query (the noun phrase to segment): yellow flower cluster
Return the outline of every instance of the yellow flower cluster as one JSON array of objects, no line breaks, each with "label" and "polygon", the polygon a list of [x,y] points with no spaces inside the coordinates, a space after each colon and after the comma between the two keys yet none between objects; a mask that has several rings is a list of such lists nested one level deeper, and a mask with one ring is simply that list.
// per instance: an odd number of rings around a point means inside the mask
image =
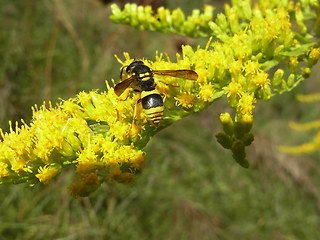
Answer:
[{"label": "yellow flower cluster", "polygon": [[[193,69],[199,77],[196,81],[166,76],[154,75],[157,89],[164,97],[164,114],[162,122],[158,128],[151,123],[139,104],[140,94],[127,89],[119,96],[115,95],[114,88],[107,85],[107,91],[80,92],[77,97],[61,102],[54,107],[49,103],[33,109],[33,118],[30,125],[23,122],[12,127],[9,134],[1,132],[2,140],[0,144],[0,183],[36,182],[49,183],[51,179],[59,174],[64,167],[71,165],[76,167],[74,181],[69,188],[74,196],[85,196],[99,187],[101,183],[110,179],[125,183],[132,181],[136,171],[142,167],[145,161],[145,154],[142,150],[152,136],[160,130],[186,115],[203,110],[219,98],[226,96],[230,105],[235,111],[234,121],[228,113],[222,114],[220,118],[224,132],[217,134],[218,143],[231,150],[234,158],[242,167],[249,167],[244,148],[252,143],[254,137],[250,132],[253,121],[253,110],[258,99],[268,100],[275,94],[290,90],[310,74],[310,69],[319,59],[319,49],[305,35],[304,21],[300,15],[304,13],[300,5],[281,1],[262,1],[252,7],[249,0],[235,0],[232,6],[225,5],[225,14],[221,13],[213,20],[213,6],[205,6],[203,14],[197,10],[193,11],[192,15],[186,18],[180,9],[169,11],[163,8],[158,9],[157,13],[153,13],[150,7],[138,7],[133,4],[126,4],[122,12],[116,5],[112,6],[114,21],[128,23],[141,29],[158,30],[196,36],[212,36],[205,47],[194,49],[190,46],[182,46],[182,56],[176,54],[176,60],[172,61],[167,55],[157,53],[154,61],[142,59],[143,63],[154,70],[166,70]],[[290,16],[292,9],[299,12],[297,16],[301,30],[299,37],[292,30]],[[266,71],[279,63],[287,63],[291,72],[288,76],[282,69],[277,69],[272,78]],[[134,60],[125,52],[125,61],[118,60],[124,66],[129,65]],[[300,61],[304,61],[309,66],[300,69]]]},{"label": "yellow flower cluster", "polygon": [[210,30],[208,23],[212,20],[213,16],[213,6],[205,5],[203,13],[196,9],[192,11],[192,15],[186,18],[184,14],[180,8],[171,11],[162,7],[157,9],[155,14],[150,6],[138,6],[135,4],[126,4],[123,11],[114,3],[111,7],[113,14],[111,18],[114,22],[121,23],[129,24],[136,28],[140,30],[149,30],[167,32],[190,36],[193,37],[202,37],[207,36],[207,34]]},{"label": "yellow flower cluster", "polygon": [[145,152],[135,148],[134,144],[128,140],[128,131],[132,115],[132,100],[120,100],[114,93],[113,88],[109,88],[107,92],[99,93],[95,91],[87,93],[81,92],[76,98],[64,101],[54,108],[50,104],[47,108],[44,103],[40,108],[36,107],[33,110],[33,117],[30,127],[23,122],[21,126],[16,125],[14,131],[12,127],[10,133],[1,133],[2,139],[0,146],[0,181],[4,183],[29,181],[30,183],[38,181],[47,184],[54,177],[60,173],[63,167],[70,165],[76,165],[76,174],[75,181],[70,188],[74,196],[83,196],[96,189],[101,182],[111,179],[122,181],[135,173],[136,169],[140,169],[144,165]]},{"label": "yellow flower cluster", "polygon": [[[231,149],[234,142],[234,157],[238,159],[240,164],[247,166],[243,152],[243,146],[252,141],[250,131],[253,121],[253,110],[258,99],[269,100],[273,95],[291,90],[311,74],[311,67],[319,60],[319,49],[316,44],[312,42],[307,34],[309,30],[305,24],[305,16],[315,16],[315,10],[320,5],[315,1],[309,2],[263,1],[254,4],[249,0],[234,0],[231,5],[225,4],[225,13],[218,13],[214,19],[212,7],[205,6],[203,16],[193,19],[195,12],[189,18],[179,13],[180,9],[172,11],[161,9],[154,13],[150,8],[138,7],[134,4],[127,4],[122,12],[116,5],[112,6],[113,14],[111,18],[115,22],[128,24],[146,30],[172,32],[190,36],[199,35],[211,37],[205,49],[198,47],[195,52],[190,46],[183,46],[183,58],[177,57],[177,64],[165,64],[157,58],[155,63],[150,63],[151,67],[157,69],[192,68],[199,74],[196,84],[192,85],[186,81],[184,83],[180,81],[173,83],[181,86],[177,95],[173,89],[166,89],[166,95],[175,96],[167,100],[172,103],[166,106],[173,106],[172,100],[176,101],[176,106],[180,106],[189,112],[202,110],[215,100],[226,94],[230,106],[236,110],[234,127],[230,133],[223,132],[218,136],[225,139],[219,142]],[[270,76],[268,70],[280,63],[288,64],[290,72],[286,74],[283,69],[277,69],[274,74]],[[300,33],[294,32],[291,22],[294,17],[299,27]],[[175,27],[172,18],[177,22],[187,22],[181,28]],[[211,43],[213,36],[217,41]],[[143,18],[144,12],[148,20]],[[178,112],[182,116],[186,112]],[[195,29],[200,30],[195,34]],[[242,156],[237,158],[237,153]]]}]

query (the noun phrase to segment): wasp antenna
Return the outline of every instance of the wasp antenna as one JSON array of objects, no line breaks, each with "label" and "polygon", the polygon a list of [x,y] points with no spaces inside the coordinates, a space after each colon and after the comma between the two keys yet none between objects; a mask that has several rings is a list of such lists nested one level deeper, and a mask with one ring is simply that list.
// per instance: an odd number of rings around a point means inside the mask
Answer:
[{"label": "wasp antenna", "polygon": [[123,72],[126,67],[128,67],[128,65],[123,66],[121,67],[120,76],[120,82],[122,80]]},{"label": "wasp antenna", "polygon": [[121,66],[120,75],[120,82],[122,80],[123,70],[125,66],[123,66],[122,68]]}]

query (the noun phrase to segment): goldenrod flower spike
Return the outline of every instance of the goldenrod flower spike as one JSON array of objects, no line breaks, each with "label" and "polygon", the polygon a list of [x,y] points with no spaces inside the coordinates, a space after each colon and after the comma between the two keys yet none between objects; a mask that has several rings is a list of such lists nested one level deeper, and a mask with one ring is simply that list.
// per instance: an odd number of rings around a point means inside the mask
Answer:
[{"label": "goldenrod flower spike", "polygon": [[[226,4],[224,13],[218,13],[214,19],[212,14],[214,7],[205,6],[203,15],[198,10],[193,12],[191,16],[187,17],[178,9],[171,11],[161,8],[154,12],[148,7],[138,7],[134,4],[126,4],[123,10],[115,5],[111,6],[113,13],[111,19],[118,23],[124,23],[145,30],[168,32],[195,37],[200,36],[211,37],[205,49],[198,48],[195,52],[190,46],[183,46],[183,60],[178,60],[180,66],[182,61],[185,67],[193,67],[199,75],[195,88],[189,88],[185,91],[181,92],[169,101],[175,100],[177,106],[182,106],[185,111],[198,111],[204,108],[214,100],[226,94],[230,106],[236,111],[233,123],[226,128],[223,117],[220,119],[225,132],[217,133],[217,139],[221,145],[233,151],[235,159],[244,167],[248,167],[243,149],[253,141],[253,136],[250,132],[253,122],[253,113],[257,99],[268,100],[274,95],[290,91],[311,74],[311,67],[316,64],[320,56],[319,46],[312,41],[305,23],[306,19],[317,19],[319,1],[303,1],[299,2],[274,0],[260,1],[254,4],[249,0],[233,0],[232,5]],[[279,67],[272,76],[269,76],[268,70],[278,65],[280,63],[289,66],[289,74]],[[163,65],[158,64],[159,57],[156,62],[150,65],[154,68],[172,69],[173,64]],[[298,32],[293,32],[292,21],[294,19],[299,27]],[[162,88],[168,94],[173,95],[172,91]],[[217,41],[210,43],[213,36]]]},{"label": "goldenrod flower spike", "polygon": [[136,28],[140,30],[148,30],[166,32],[179,34],[192,37],[203,37],[207,36],[210,31],[208,23],[212,20],[213,16],[213,12],[214,8],[209,5],[205,5],[202,13],[197,9],[193,10],[192,14],[186,18],[184,14],[180,8],[171,11],[162,7],[157,9],[156,13],[154,13],[150,5],[145,7],[134,4],[126,4],[123,11],[116,4],[112,4],[111,7],[113,14],[110,18],[117,23],[122,23],[131,25]]},{"label": "goldenrod flower spike", "polygon": [[[156,53],[155,60],[142,59],[143,63],[153,70],[166,70],[193,69],[199,75],[196,81],[172,77],[154,76],[158,91],[165,96],[163,120],[158,128],[148,121],[147,115],[136,104],[141,96],[126,89],[119,97],[107,83],[107,91],[80,92],[77,97],[63,101],[54,107],[49,103],[33,109],[33,119],[29,125],[23,122],[11,128],[10,133],[1,133],[2,139],[0,146],[0,183],[27,182],[31,184],[39,182],[46,184],[64,168],[71,165],[76,166],[74,181],[69,188],[74,196],[85,196],[99,187],[101,183],[110,180],[126,183],[133,181],[136,171],[143,167],[146,155],[143,149],[153,135],[182,117],[203,110],[219,98],[226,96],[234,116],[227,113],[221,115],[220,120],[224,130],[216,135],[219,143],[224,147],[232,151],[234,159],[243,167],[249,166],[244,147],[250,146],[254,138],[251,132],[255,105],[258,100],[269,100],[272,96],[291,90],[310,75],[310,69],[319,59],[319,46],[313,42],[304,25],[304,19],[300,14],[316,17],[315,7],[320,7],[314,2],[301,4],[279,0],[261,1],[254,5],[248,0],[233,0],[231,5],[225,5],[225,12],[213,17],[214,6],[205,5],[203,12],[195,10],[187,18],[180,9],[170,11],[162,7],[155,12],[148,6],[144,7],[126,3],[124,10],[112,4],[113,14],[110,18],[115,22],[129,24],[143,30],[161,31],[196,37],[209,37],[209,42],[203,47],[199,46],[195,49],[187,45],[182,47],[182,55],[177,54],[175,60],[169,58],[166,54]],[[290,73],[279,67],[271,77],[268,70],[280,64],[289,66]],[[299,33],[293,32],[291,25],[291,18],[296,18],[301,29]],[[123,60],[117,59],[123,66],[128,65],[134,60],[125,52]],[[136,120],[132,120],[137,111]]]},{"label": "goldenrod flower spike", "polygon": [[75,164],[77,177],[70,188],[75,196],[83,196],[88,194],[99,186],[101,182],[112,179],[122,182],[144,165],[145,153],[135,147],[133,142],[129,141],[127,135],[131,120],[126,119],[132,116],[131,110],[133,103],[130,99],[126,101],[118,100],[113,91],[112,87],[107,92],[101,93],[94,91],[87,93],[81,92],[77,98],[62,102],[54,108],[50,105],[33,108],[33,117],[30,127],[23,122],[21,127],[16,126],[10,133],[2,133],[3,140],[0,144],[0,183],[8,183],[27,182],[31,184],[39,181],[45,184],[49,183],[52,178],[59,174],[63,167]]}]

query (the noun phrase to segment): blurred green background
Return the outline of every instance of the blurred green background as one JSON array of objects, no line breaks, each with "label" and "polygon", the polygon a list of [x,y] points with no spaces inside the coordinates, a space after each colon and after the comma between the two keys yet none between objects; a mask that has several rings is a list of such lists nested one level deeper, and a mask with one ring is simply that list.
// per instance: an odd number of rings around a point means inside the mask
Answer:
[{"label": "blurred green background", "polygon": [[[320,117],[320,108],[314,104],[303,104],[296,101],[294,94],[320,92],[318,81],[320,73],[319,63],[313,70],[312,77],[292,92],[274,98],[268,102],[259,102],[255,111],[255,140],[247,155],[252,166],[245,170],[235,163],[230,153],[217,144],[214,135],[221,130],[218,119],[220,112],[230,111],[224,99],[218,101],[205,111],[177,122],[154,137],[146,148],[148,159],[145,167],[134,183],[130,185],[111,183],[105,184],[89,197],[78,200],[70,197],[67,187],[71,182],[73,169],[66,170],[48,186],[39,185],[29,189],[26,185],[0,186],[0,239],[120,239],[272,239],[281,240],[320,239],[320,182],[319,153],[296,157],[278,153],[277,146],[301,143],[310,140],[315,133],[296,133],[287,126],[290,120],[306,122]],[[15,121],[22,118],[29,122],[32,114],[31,106],[50,100],[54,103],[74,96],[80,91],[95,89],[105,90],[105,80],[118,80],[120,65],[114,57],[116,53],[121,59],[125,50],[133,57],[154,59],[156,50],[174,56],[180,49],[181,44],[200,45],[204,46],[206,39],[195,40],[174,35],[149,32],[140,32],[128,26],[116,25],[109,20],[110,10],[108,1],[88,0],[16,0],[18,1],[0,1],[0,121],[2,130],[8,131],[8,120]],[[188,1],[184,0],[150,1],[144,0],[139,3],[151,3],[155,7],[162,5],[171,9],[180,7],[188,14],[194,8],[202,8],[204,3],[212,3],[220,10],[223,3],[216,1]]]}]

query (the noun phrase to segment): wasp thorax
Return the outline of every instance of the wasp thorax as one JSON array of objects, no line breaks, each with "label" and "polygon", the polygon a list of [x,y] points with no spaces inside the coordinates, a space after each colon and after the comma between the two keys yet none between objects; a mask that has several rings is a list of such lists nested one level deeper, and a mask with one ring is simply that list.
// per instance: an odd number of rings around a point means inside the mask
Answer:
[{"label": "wasp thorax", "polygon": [[155,85],[156,87],[153,77],[149,77],[148,80],[141,80],[144,78],[139,79],[138,77],[137,80],[137,85],[144,91],[149,91],[155,89]]},{"label": "wasp thorax", "polygon": [[133,73],[136,79],[137,85],[144,91],[149,91],[154,89],[155,87],[155,85],[152,71],[148,66],[144,65],[136,65],[132,70]]},{"label": "wasp thorax", "polygon": [[139,77],[141,74],[141,76],[146,75],[152,76],[150,75],[152,75],[152,71],[151,70],[148,66],[144,65],[139,65],[135,67],[132,70],[132,71],[135,75]]}]

